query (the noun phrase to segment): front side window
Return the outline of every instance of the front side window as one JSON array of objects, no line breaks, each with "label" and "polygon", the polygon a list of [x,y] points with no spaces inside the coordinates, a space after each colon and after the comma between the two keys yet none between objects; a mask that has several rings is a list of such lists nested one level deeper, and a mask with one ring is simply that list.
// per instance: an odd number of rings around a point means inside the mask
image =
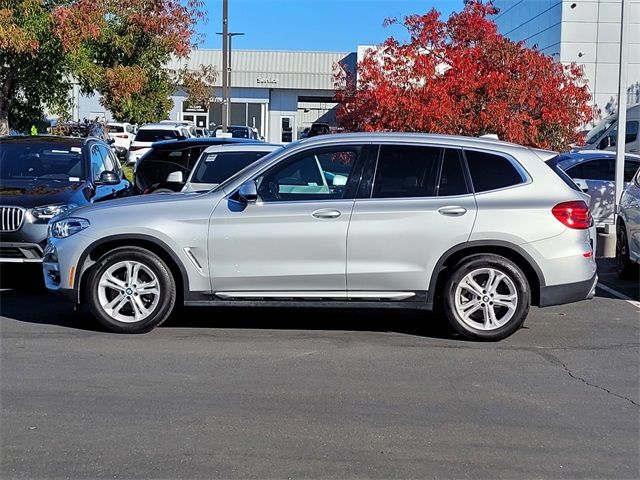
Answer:
[{"label": "front side window", "polygon": [[325,200],[345,198],[346,189],[361,151],[361,147],[349,147],[349,148],[329,150],[325,149],[306,152],[289,161],[284,161],[256,179],[258,187],[258,193],[264,202],[306,200]]},{"label": "front side window", "polygon": [[432,197],[436,195],[436,190],[441,149],[436,147],[408,146],[384,145],[380,148],[372,198]]},{"label": "front side window", "polygon": [[468,165],[474,189],[476,193],[509,187],[524,183],[526,179],[523,174],[519,171],[509,159],[500,155],[485,152],[470,150],[464,151]]},{"label": "front side window", "polygon": [[98,146],[93,146],[91,149],[91,158],[93,177],[93,181],[99,181],[101,173],[107,170],[105,167],[104,154]]}]

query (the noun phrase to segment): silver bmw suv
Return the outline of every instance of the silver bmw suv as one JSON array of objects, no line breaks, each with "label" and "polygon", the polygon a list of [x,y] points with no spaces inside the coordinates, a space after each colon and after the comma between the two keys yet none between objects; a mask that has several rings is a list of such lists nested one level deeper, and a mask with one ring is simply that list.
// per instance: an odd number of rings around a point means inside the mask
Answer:
[{"label": "silver bmw suv", "polygon": [[176,304],[221,306],[238,305],[398,307],[429,310],[439,307],[455,329],[463,335],[477,340],[497,340],[509,336],[523,324],[531,304],[542,307],[592,298],[597,278],[590,234],[591,216],[582,194],[571,181],[557,174],[544,162],[556,154],[488,139],[419,134],[357,134],[319,136],[299,141],[262,158],[208,192],[134,197],[81,208],[52,220],[43,268],[48,289],[64,293],[76,303],[87,303],[96,318],[110,330],[133,333],[149,331],[169,317]]}]

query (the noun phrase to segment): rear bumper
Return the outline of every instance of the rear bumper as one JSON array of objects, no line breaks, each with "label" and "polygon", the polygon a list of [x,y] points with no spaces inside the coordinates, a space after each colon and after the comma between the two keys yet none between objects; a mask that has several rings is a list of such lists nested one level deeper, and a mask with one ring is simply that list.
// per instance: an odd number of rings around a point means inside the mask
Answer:
[{"label": "rear bumper", "polygon": [[595,290],[598,279],[597,273],[592,278],[585,281],[567,284],[540,287],[540,299],[539,306],[542,307],[565,304],[591,299],[595,294]]}]

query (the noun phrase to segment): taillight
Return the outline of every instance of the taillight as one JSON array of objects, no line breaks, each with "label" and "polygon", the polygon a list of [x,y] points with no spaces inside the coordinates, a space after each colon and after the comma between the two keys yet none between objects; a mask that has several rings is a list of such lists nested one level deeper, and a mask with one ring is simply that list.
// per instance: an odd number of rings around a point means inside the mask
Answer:
[{"label": "taillight", "polygon": [[126,139],[128,139],[128,135],[124,134],[119,134],[121,135],[116,135],[117,138]]},{"label": "taillight", "polygon": [[139,146],[130,146],[129,151],[134,151],[139,150],[147,147]]},{"label": "taillight", "polygon": [[588,205],[583,201],[570,201],[560,203],[552,208],[552,213],[556,219],[557,219],[566,226],[573,229],[586,229],[590,227],[592,223],[592,217]]}]

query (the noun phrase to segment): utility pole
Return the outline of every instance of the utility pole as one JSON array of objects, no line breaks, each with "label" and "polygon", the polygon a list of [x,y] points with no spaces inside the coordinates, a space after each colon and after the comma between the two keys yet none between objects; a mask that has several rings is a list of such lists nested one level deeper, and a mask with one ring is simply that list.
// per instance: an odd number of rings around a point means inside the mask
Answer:
[{"label": "utility pole", "polygon": [[629,12],[628,10],[629,0],[621,0],[621,26],[619,68],[618,99],[616,154],[615,183],[615,207],[614,211],[616,215],[619,213],[619,205],[624,186],[624,164],[626,141],[627,85],[627,59],[629,47]]},{"label": "utility pole", "polygon": [[228,73],[228,7],[228,0],[223,0],[223,21],[222,44],[222,61],[223,65],[222,68],[223,72],[222,91],[222,133],[227,133],[229,114],[229,86],[228,82],[229,78]]}]

